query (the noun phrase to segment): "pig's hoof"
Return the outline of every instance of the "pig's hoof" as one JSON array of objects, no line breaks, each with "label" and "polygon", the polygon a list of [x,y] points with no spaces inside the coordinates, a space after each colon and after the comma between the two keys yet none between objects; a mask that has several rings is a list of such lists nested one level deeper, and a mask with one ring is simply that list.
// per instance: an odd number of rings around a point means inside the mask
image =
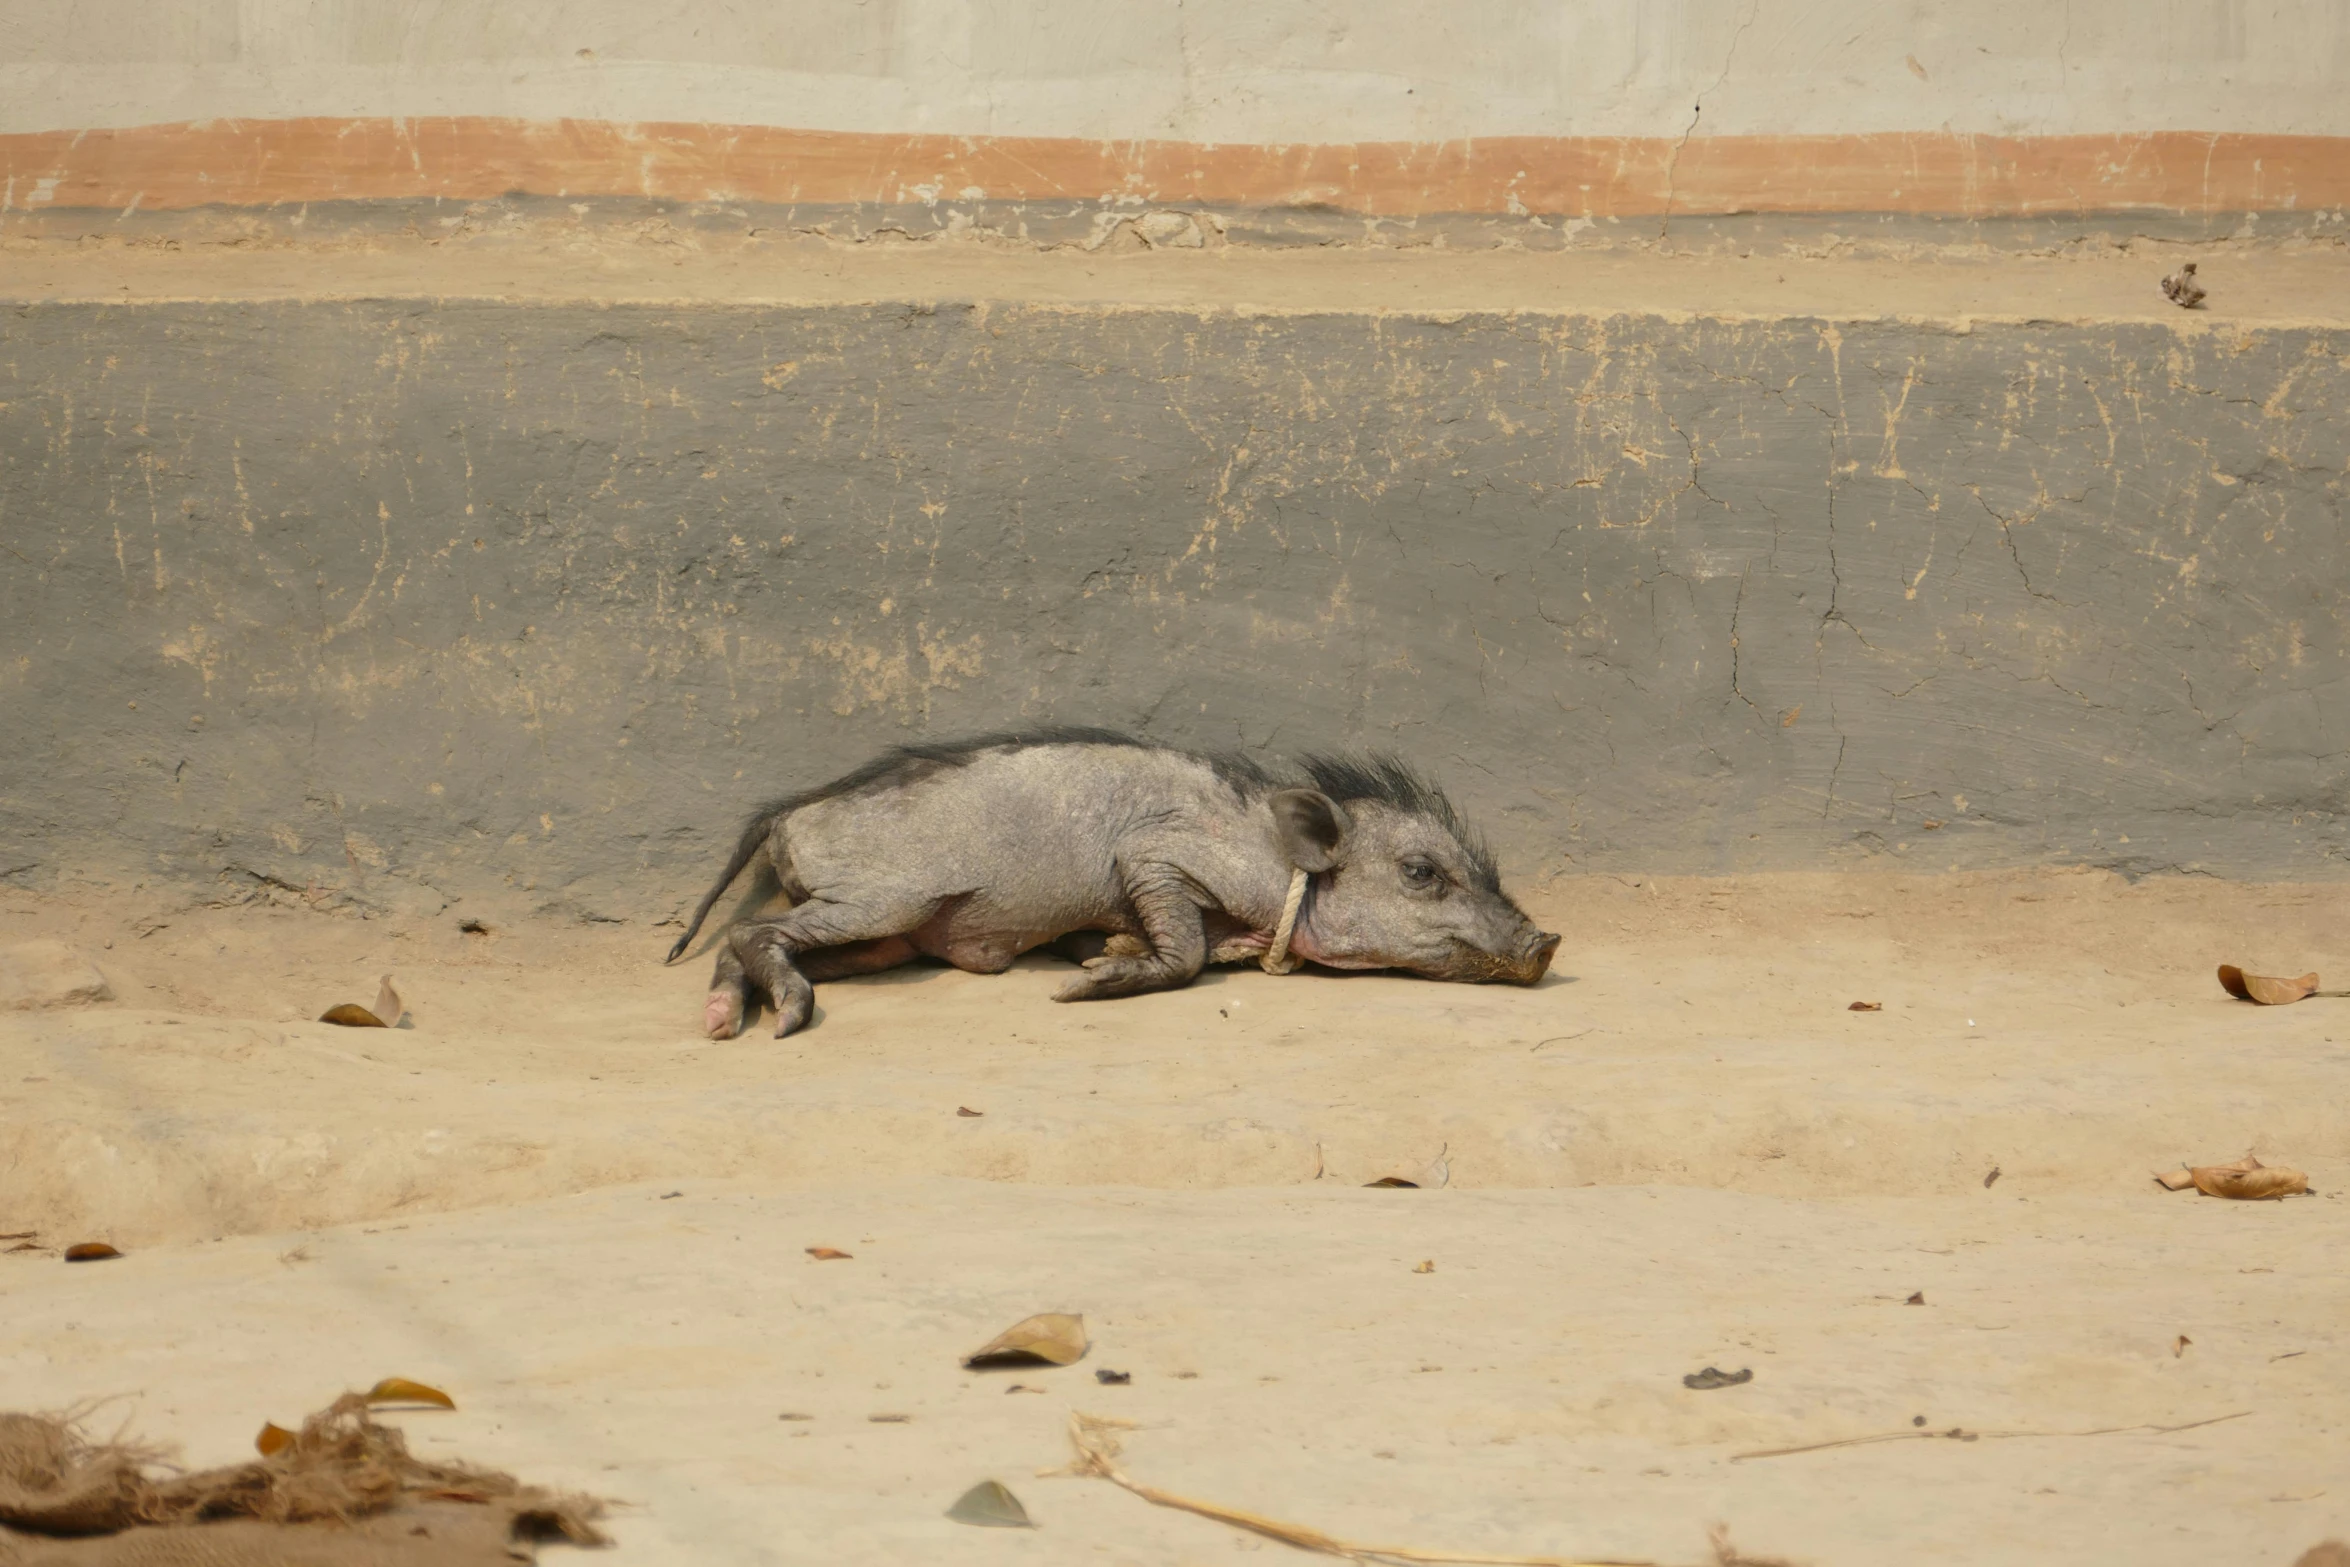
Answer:
[{"label": "pig's hoof", "polygon": [[779,1040],[802,1030],[808,1025],[814,1010],[813,993],[804,993],[788,994],[778,998],[777,1017],[773,1036]]},{"label": "pig's hoof", "polygon": [[1121,997],[1169,987],[1167,977],[1155,966],[1138,958],[1105,956],[1088,961],[1081,974],[1065,983],[1052,998],[1060,1003]]},{"label": "pig's hoof", "polygon": [[713,991],[705,1002],[704,1025],[707,1036],[715,1040],[732,1039],[740,1033],[743,1023],[743,1004],[740,995],[727,991]]}]

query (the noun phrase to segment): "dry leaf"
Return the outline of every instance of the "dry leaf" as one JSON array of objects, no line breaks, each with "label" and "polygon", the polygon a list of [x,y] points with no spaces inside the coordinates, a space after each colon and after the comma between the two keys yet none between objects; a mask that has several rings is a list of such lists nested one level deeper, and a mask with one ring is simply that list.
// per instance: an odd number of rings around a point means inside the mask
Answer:
[{"label": "dry leaf", "polygon": [[1424,1260],[1411,1271],[1417,1274],[1431,1274],[1436,1270],[1432,1260]]},{"label": "dry leaf", "polygon": [[811,1246],[804,1249],[809,1256],[817,1261],[838,1260],[853,1260],[853,1254],[827,1246]]},{"label": "dry leaf", "polygon": [[1103,1385],[1129,1385],[1132,1381],[1132,1373],[1104,1368],[1095,1370],[1096,1382]]},{"label": "dry leaf", "polygon": [[1926,1304],[1925,1298],[1921,1290],[1907,1297],[1904,1303],[1908,1305],[1921,1306]]},{"label": "dry leaf", "polygon": [[288,1447],[294,1440],[294,1433],[273,1423],[265,1423],[253,1442],[255,1449],[264,1457],[272,1456]]},{"label": "dry leaf", "polygon": [[2191,1172],[2194,1186],[2205,1195],[2242,1200],[2264,1200],[2298,1194],[2307,1190],[2307,1178],[2304,1173],[2290,1169],[2263,1167],[2248,1158],[2241,1166],[2198,1167]]},{"label": "dry leaf", "polygon": [[2233,997],[2265,1005],[2289,1004],[2306,998],[2318,989],[2319,975],[2313,972],[2291,979],[2248,974],[2234,965],[2221,965],[2218,970],[2219,983]]},{"label": "dry leaf", "polygon": [[2182,1358],[2186,1348],[2191,1346],[2192,1340],[2183,1334],[2176,1337],[2173,1350],[2174,1359]]},{"label": "dry leaf", "polygon": [[1682,1379],[1684,1386],[1694,1390],[1713,1390],[1752,1382],[1754,1374],[1749,1367],[1734,1373],[1723,1372],[1718,1368],[1710,1366],[1698,1372],[1685,1375]]},{"label": "dry leaf", "polygon": [[958,1105],[957,1112],[958,1117],[967,1118],[978,1118],[983,1116],[985,1112]]},{"label": "dry leaf", "polygon": [[947,1510],[946,1516],[955,1521],[975,1526],[1031,1528],[1035,1526],[1015,1495],[997,1481],[990,1479],[973,1486]]},{"label": "dry leaf", "polygon": [[867,1416],[869,1423],[883,1423],[887,1424],[910,1423],[912,1415],[901,1413],[877,1413]]},{"label": "dry leaf", "polygon": [[453,1411],[457,1407],[451,1397],[439,1389],[404,1378],[394,1377],[379,1381],[365,1396],[365,1402],[371,1406],[382,1404],[425,1404]]},{"label": "dry leaf", "polygon": [[373,1012],[356,1004],[344,1003],[332,1007],[320,1016],[319,1021],[345,1027],[379,1028],[389,1026]]},{"label": "dry leaf", "polygon": [[1399,1177],[1386,1176],[1365,1184],[1367,1188],[1391,1188],[1418,1189],[1419,1183]]},{"label": "dry leaf", "polygon": [[2002,1172],[2000,1168],[1995,1166],[1984,1178],[1982,1184],[1985,1189],[1991,1188],[2001,1177]]},{"label": "dry leaf", "polygon": [[963,1364],[970,1369],[1008,1368],[1041,1364],[1068,1365],[1083,1357],[1089,1345],[1081,1315],[1063,1313],[1045,1313],[1029,1317],[1011,1327],[966,1357]]},{"label": "dry leaf", "polygon": [[1025,1384],[1015,1383],[1008,1386],[1005,1390],[1007,1394],[1030,1393],[1043,1395],[1047,1390],[1040,1386],[1032,1386]]},{"label": "dry leaf", "polygon": [[1848,1005],[1847,1011],[1858,1012],[1882,1012],[1884,1003],[1879,1002],[1854,1001]]},{"label": "dry leaf", "polygon": [[2182,1190],[2192,1186],[2207,1195],[2244,1200],[2259,1200],[2297,1194],[2307,1190],[2307,1175],[2298,1171],[2263,1166],[2255,1156],[2248,1155],[2229,1164],[2187,1168],[2157,1174],[2155,1178],[2166,1190]]},{"label": "dry leaf", "polygon": [[69,1245],[62,1254],[66,1262],[83,1262],[114,1259],[122,1255],[116,1248],[106,1243],[88,1242]]},{"label": "dry leaf", "polygon": [[381,1024],[386,1027],[397,1028],[407,1008],[392,983],[391,975],[385,974],[380,980],[378,993],[372,1011]]}]

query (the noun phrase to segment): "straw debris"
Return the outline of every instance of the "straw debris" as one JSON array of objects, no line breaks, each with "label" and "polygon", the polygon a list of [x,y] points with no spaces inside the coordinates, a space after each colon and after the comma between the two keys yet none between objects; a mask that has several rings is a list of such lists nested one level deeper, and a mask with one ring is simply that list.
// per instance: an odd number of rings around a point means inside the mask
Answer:
[{"label": "straw debris", "polygon": [[593,1499],[548,1493],[500,1472],[418,1458],[408,1451],[402,1433],[369,1417],[367,1395],[346,1394],[287,1434],[280,1427],[267,1455],[245,1463],[193,1472],[172,1472],[161,1449],[125,1440],[94,1441],[82,1429],[80,1414],[0,1413],[0,1563],[30,1567],[342,1567],[419,1567],[528,1560],[530,1543],[558,1539],[588,1546],[608,1543],[594,1525],[603,1508]]}]

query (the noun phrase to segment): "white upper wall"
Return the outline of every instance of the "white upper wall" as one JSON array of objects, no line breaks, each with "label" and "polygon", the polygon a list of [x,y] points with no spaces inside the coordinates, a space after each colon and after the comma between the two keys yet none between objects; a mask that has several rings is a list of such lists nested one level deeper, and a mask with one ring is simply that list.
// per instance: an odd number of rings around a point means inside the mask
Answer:
[{"label": "white upper wall", "polygon": [[1289,144],[1507,136],[1672,136],[1697,133],[1781,134],[1904,131],[2046,134],[2173,130],[2350,135],[2350,0],[1315,0],[283,0],[0,0],[0,132],[88,129],[198,120],[460,115],[757,124],[814,129]]}]

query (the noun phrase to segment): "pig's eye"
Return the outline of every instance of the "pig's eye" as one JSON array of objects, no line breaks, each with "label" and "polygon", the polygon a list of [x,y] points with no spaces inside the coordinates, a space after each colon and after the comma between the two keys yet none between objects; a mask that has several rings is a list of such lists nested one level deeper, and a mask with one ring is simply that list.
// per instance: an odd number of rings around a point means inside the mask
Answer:
[{"label": "pig's eye", "polygon": [[1401,862],[1401,872],[1408,886],[1416,890],[1425,890],[1441,885],[1442,873],[1432,862],[1422,859],[1412,859]]}]

